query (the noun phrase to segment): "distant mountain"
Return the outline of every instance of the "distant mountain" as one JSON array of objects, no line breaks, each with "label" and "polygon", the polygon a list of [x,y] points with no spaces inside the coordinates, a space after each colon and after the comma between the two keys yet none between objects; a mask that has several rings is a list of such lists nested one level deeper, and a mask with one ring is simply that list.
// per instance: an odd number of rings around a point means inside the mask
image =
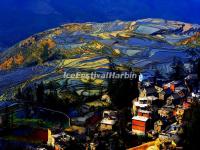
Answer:
[{"label": "distant mountain", "polygon": [[200,6],[200,1],[196,0],[175,0],[153,0],[149,1],[145,0],[1,0],[0,5],[0,43],[8,47],[22,40],[35,33],[40,32],[44,30],[58,26],[65,23],[74,22],[104,22],[118,20],[135,20],[141,18],[162,18],[170,20],[179,20],[192,23],[200,23],[200,18],[199,14]]}]

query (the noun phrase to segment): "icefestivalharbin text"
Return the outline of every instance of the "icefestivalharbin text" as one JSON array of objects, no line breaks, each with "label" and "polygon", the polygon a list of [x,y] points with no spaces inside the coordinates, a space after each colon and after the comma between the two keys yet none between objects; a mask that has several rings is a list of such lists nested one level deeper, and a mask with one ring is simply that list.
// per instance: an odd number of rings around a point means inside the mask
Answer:
[{"label": "icefestivalharbin text", "polygon": [[118,73],[114,72],[96,73],[98,72],[85,73],[81,72],[71,73],[64,72],[64,73],[63,77],[67,79],[72,78],[84,78],[99,79],[135,79],[139,76],[138,75],[133,73],[127,72]]}]

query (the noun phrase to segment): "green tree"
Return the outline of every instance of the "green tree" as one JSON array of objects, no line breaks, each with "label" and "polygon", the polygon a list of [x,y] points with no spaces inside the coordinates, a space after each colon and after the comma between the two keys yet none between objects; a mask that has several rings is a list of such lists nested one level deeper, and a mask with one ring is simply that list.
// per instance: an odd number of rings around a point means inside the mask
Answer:
[{"label": "green tree", "polygon": [[50,91],[54,91],[61,86],[60,85],[58,82],[54,81],[50,81],[47,85],[46,88],[52,90]]},{"label": "green tree", "polygon": [[155,71],[154,78],[154,83],[157,84],[157,79],[159,78],[163,78],[163,77],[159,70],[158,69]]},{"label": "green tree", "polygon": [[200,122],[200,104],[197,100],[192,106],[190,110],[186,112],[184,119],[185,123],[184,132],[184,134],[182,138],[184,139],[184,148],[186,149],[190,149],[192,150],[197,148],[198,146],[199,148],[199,140],[200,130],[199,126]]},{"label": "green tree", "polygon": [[197,62],[198,62],[197,65],[197,69],[198,79],[200,82],[200,57]]},{"label": "green tree", "polygon": [[33,101],[34,96],[32,87],[27,87],[24,91],[24,99],[29,101]]},{"label": "green tree", "polygon": [[[118,107],[121,108],[132,105],[132,100],[137,97],[138,97],[139,93],[138,86],[138,79],[124,79],[126,78],[120,79],[121,78],[117,79],[111,78],[112,79],[108,79],[108,95],[110,95],[111,99],[113,104]],[[111,72],[114,73],[118,74],[123,73],[119,70],[118,70],[111,57],[108,57],[109,63],[110,61],[110,65],[109,67]],[[129,71],[127,72],[130,73],[132,72],[132,68],[128,67],[125,68]]]},{"label": "green tree", "polygon": [[17,91],[17,93],[15,97],[18,99],[24,99],[24,97],[22,93],[22,89],[19,87]]},{"label": "green tree", "polygon": [[41,57],[43,61],[44,62],[48,60],[49,56],[49,50],[48,45],[44,45],[42,49],[43,49],[43,51],[41,55]]},{"label": "green tree", "polygon": [[45,97],[43,96],[45,96],[44,92],[45,88],[44,87],[44,83],[42,82],[37,86],[36,91],[37,102],[45,103],[44,102]]},{"label": "green tree", "polygon": [[171,65],[172,71],[170,75],[170,78],[174,80],[180,80],[184,78],[185,76],[185,71],[183,62],[178,58],[176,57],[174,57],[173,62]]}]

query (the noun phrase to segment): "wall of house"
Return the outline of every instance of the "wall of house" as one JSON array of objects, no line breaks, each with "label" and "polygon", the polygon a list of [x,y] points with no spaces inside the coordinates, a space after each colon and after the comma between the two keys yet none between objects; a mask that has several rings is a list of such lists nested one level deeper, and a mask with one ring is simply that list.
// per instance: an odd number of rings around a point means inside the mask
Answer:
[{"label": "wall of house", "polygon": [[144,135],[146,131],[146,122],[136,120],[132,120],[132,132],[135,134]]},{"label": "wall of house", "polygon": [[101,124],[100,129],[101,131],[108,130],[112,130],[112,125],[105,124]]}]

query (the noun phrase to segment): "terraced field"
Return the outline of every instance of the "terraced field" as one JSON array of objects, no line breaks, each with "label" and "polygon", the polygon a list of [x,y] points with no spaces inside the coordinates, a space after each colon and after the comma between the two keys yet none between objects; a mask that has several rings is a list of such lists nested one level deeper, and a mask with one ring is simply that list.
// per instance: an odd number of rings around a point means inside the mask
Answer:
[{"label": "terraced field", "polygon": [[[19,87],[25,88],[41,82],[47,83],[51,81],[59,82],[62,86],[66,81],[63,77],[64,72],[69,73],[74,73],[78,72],[87,73],[92,71],[102,73],[109,71],[112,65],[121,70],[125,70],[130,67],[133,68],[139,68],[144,72],[147,70],[159,70],[164,74],[170,73],[170,65],[175,57],[179,57],[184,63],[188,63],[191,58],[192,60],[194,56],[187,52],[192,49],[193,53],[195,53],[195,58],[199,57],[199,38],[200,26],[174,21],[168,21],[160,19],[145,19],[140,20],[127,22],[119,21],[104,23],[97,23],[69,24],[63,25],[57,28],[42,32],[31,37],[17,44],[0,54],[0,98],[1,100],[13,98],[16,92]],[[67,80],[67,86],[72,90],[76,91],[78,94],[93,95],[100,93],[100,89],[106,89],[107,81],[98,79],[92,81],[86,78],[78,79],[72,78]],[[90,89],[86,89],[86,84],[91,84]]]}]

